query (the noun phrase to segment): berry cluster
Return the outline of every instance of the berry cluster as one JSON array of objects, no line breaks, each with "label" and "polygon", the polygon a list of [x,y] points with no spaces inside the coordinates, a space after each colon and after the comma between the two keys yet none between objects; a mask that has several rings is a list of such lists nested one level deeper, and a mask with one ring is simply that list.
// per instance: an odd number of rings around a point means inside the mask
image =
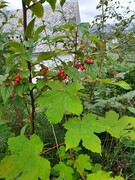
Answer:
[{"label": "berry cluster", "polygon": [[40,67],[42,67],[40,71],[41,72],[43,72],[41,73],[45,75],[47,73],[48,69],[48,67],[43,65]]},{"label": "berry cluster", "polygon": [[76,64],[73,66],[77,69],[85,70],[86,69],[84,65],[85,64]]},{"label": "berry cluster", "polygon": [[87,64],[94,64],[94,60],[93,60],[91,55],[89,56],[88,57],[88,58],[83,61]]},{"label": "berry cluster", "polygon": [[63,71],[65,70],[59,70],[57,74],[63,79],[61,80],[65,80],[67,78],[67,74]]},{"label": "berry cluster", "polygon": [[17,75],[16,73],[15,80],[13,82],[13,86],[17,86],[21,79],[19,72]]}]

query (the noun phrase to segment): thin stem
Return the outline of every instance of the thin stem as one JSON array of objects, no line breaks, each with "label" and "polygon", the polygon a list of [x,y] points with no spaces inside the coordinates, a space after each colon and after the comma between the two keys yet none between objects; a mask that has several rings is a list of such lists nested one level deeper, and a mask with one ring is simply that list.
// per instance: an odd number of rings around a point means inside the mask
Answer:
[{"label": "thin stem", "polygon": [[80,166],[73,156],[72,153],[72,149],[69,149],[70,157],[74,162],[76,165],[83,180],[87,180],[86,179]]},{"label": "thin stem", "polygon": [[57,149],[58,149],[58,143],[55,131],[54,126],[52,124],[52,129],[55,141]]},{"label": "thin stem", "polygon": [[[32,110],[31,115],[32,116],[31,123],[32,128],[31,133],[33,134],[35,130],[35,106],[34,93],[34,89],[31,89],[30,92],[31,106],[31,110],[32,108],[31,112]],[[27,37],[26,39],[25,34],[27,26],[27,8],[23,0],[22,1],[23,15],[23,21],[24,35],[24,40],[28,41],[27,40]],[[29,79],[29,83],[32,83],[32,73],[31,62],[29,61],[27,61],[28,68],[30,73]],[[28,48],[25,49],[28,50]]]},{"label": "thin stem", "polygon": [[65,144],[64,143],[60,143],[62,144],[59,144],[50,148],[48,148],[48,149],[43,151],[43,152],[40,153],[40,155],[46,154],[48,152],[61,146]]}]

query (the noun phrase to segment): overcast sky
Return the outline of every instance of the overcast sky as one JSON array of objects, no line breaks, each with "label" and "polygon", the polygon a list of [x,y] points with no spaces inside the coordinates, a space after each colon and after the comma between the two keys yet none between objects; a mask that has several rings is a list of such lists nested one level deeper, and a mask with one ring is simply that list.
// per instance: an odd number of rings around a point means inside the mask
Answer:
[{"label": "overcast sky", "polygon": [[[96,10],[96,6],[98,5],[100,0],[78,0],[79,4],[80,15],[81,17],[81,21],[86,22],[91,22],[96,15],[98,14],[98,10]],[[8,9],[17,9],[21,8],[21,0],[4,0],[10,3],[8,7]],[[128,5],[128,1],[130,0],[120,0],[121,4],[124,6]],[[132,3],[133,1],[133,4],[131,8],[133,8],[135,11],[135,0],[131,0]],[[115,3],[115,0],[114,1]]]}]

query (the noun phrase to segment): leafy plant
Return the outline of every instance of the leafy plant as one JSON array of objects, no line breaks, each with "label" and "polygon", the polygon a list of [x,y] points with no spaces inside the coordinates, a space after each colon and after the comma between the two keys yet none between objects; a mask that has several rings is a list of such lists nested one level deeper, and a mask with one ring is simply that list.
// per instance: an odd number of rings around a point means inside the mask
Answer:
[{"label": "leafy plant", "polygon": [[[44,16],[44,9],[43,4],[45,1],[23,0],[23,21],[21,16],[19,20],[24,30],[21,37],[18,41],[8,38],[9,33],[5,33],[1,28],[0,43],[2,45],[0,49],[1,64],[0,79],[0,135],[1,147],[0,178],[11,179],[89,179],[114,179],[118,180],[134,178],[134,158],[135,120],[134,116],[135,112],[134,70],[134,31],[127,32],[127,25],[129,26],[134,18],[133,14],[128,18],[117,13],[116,9],[120,7],[119,3],[114,3],[111,1],[101,1],[97,8],[101,11],[101,15],[97,16],[91,27],[88,23],[83,23],[77,24],[71,20],[65,20],[65,24],[53,27],[51,35],[47,34],[46,24],[43,20],[41,26],[36,27],[36,21]],[[48,51],[40,53],[34,58],[33,53],[36,46],[39,42],[43,42],[45,46],[49,47]],[[106,22],[108,18],[116,19],[117,21],[110,32],[105,31]],[[56,10],[56,0],[46,1],[51,6],[53,12]],[[31,20],[27,24],[27,15],[28,9],[31,13]],[[60,7],[64,6],[66,0],[60,0]],[[61,58],[66,55],[72,57],[69,60]],[[2,2],[0,8],[5,7],[6,3]],[[62,47],[56,47],[55,45],[61,43]],[[51,61],[51,67],[47,65]],[[125,162],[121,161],[124,156]],[[59,12],[64,16],[63,11]],[[95,31],[92,27],[96,26]]]}]

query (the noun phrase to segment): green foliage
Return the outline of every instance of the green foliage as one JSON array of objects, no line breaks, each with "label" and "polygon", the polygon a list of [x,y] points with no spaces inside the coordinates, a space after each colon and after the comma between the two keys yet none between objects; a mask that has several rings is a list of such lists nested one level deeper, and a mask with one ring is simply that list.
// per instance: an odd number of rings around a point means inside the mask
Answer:
[{"label": "green foliage", "polygon": [[53,171],[54,170],[59,173],[59,177],[56,179],[61,180],[63,180],[63,178],[69,180],[73,179],[73,175],[71,175],[75,172],[74,171],[71,167],[69,167],[62,162],[58,162],[60,163],[56,165],[53,167]]},{"label": "green foliage", "polygon": [[[44,179],[49,179],[50,169],[50,164],[48,160],[44,158],[40,157],[40,153],[42,150],[43,149],[43,145],[40,139],[36,135],[32,135],[29,141],[25,136],[21,136],[10,138],[8,142],[10,153],[11,151],[11,155],[7,156],[1,161],[0,168],[0,178],[12,179],[18,177],[18,179],[24,179],[28,178],[34,180],[39,178]],[[6,168],[6,172],[5,170]]]},{"label": "green foliage", "polygon": [[34,30],[34,28],[35,18],[31,20],[28,25],[26,29],[25,36],[27,38],[31,38],[33,34],[32,34]]},{"label": "green foliage", "polygon": [[[64,124],[64,126],[67,130],[66,136],[65,137],[66,149],[73,148],[78,146],[80,141],[82,140],[83,144],[84,147],[92,151],[93,152],[101,153],[101,142],[97,135],[94,134],[96,133],[100,133],[105,131],[105,126],[101,124],[100,125],[97,119],[97,116],[92,114],[88,114],[84,116],[82,120],[81,120],[78,118],[73,118],[69,120],[69,121]],[[73,135],[74,133],[74,137]]]},{"label": "green foliage", "polygon": [[104,126],[106,126],[106,131],[111,134],[111,136],[118,138],[125,137],[130,138],[134,140],[135,138],[135,133],[134,129],[135,123],[135,118],[133,117],[126,116],[119,118],[119,116],[116,112],[112,111],[110,111],[106,113],[106,117],[105,118],[99,117],[98,119],[100,124]]},{"label": "green foliage", "polygon": [[34,5],[30,7],[30,9],[36,17],[41,18],[42,18],[44,14],[44,10],[43,6],[40,2],[40,1],[34,4]]},{"label": "green foliage", "polygon": [[13,87],[10,85],[9,84],[8,88],[4,82],[1,86],[0,91],[1,89],[1,95],[3,99],[4,103],[6,102],[11,95],[13,91]]},{"label": "green foliage", "polygon": [[[84,169],[89,170],[93,169],[92,168],[92,166],[90,158],[88,155],[85,155],[81,154],[81,156],[80,154],[76,160],[76,164],[74,164],[74,168],[77,168],[77,171],[80,172],[80,168],[84,174]],[[79,165],[79,167],[76,166]]]},{"label": "green foliage", "polygon": [[110,173],[111,175],[110,171],[109,173],[104,171],[98,171],[97,173],[93,173],[87,176],[87,180],[93,180],[97,179],[102,180],[114,180],[112,179],[117,180],[125,180],[123,178],[119,176],[116,176],[113,178],[114,177],[110,177]]},{"label": "green foliage", "polygon": [[[4,19],[0,27],[0,122],[0,164],[0,178],[11,179],[70,179],[87,179],[110,180],[135,179],[135,155],[134,151],[135,145],[135,120],[134,116],[135,112],[135,93],[134,89],[135,79],[134,43],[135,39],[134,35],[135,31],[131,23],[135,18],[134,13],[127,8],[125,10],[129,17],[127,17],[117,12],[121,6],[118,2],[108,1],[101,1],[97,8],[101,14],[97,16],[91,24],[87,23],[83,23],[77,24],[71,20],[64,19],[65,24],[54,26],[48,34],[46,21],[44,21],[44,2],[48,3],[55,12],[57,0],[23,0],[23,14],[26,19],[21,17],[18,19],[19,27],[23,25],[24,32],[19,32],[17,29],[12,32],[5,32],[4,25],[8,24],[8,17],[3,9],[7,4],[4,2],[0,3],[0,16]],[[38,44],[45,45],[46,51],[33,56],[35,48]],[[106,23],[109,18],[116,20],[111,27],[111,30],[106,31]],[[37,27],[36,26],[39,17],[42,22],[41,26]],[[31,19],[28,21],[27,11],[31,12]],[[65,0],[60,0],[60,7],[64,6]],[[60,9],[61,17],[66,17]],[[15,35],[17,39],[11,40]],[[14,14],[9,18],[14,18]],[[70,55],[70,60],[66,57]]]},{"label": "green foliage", "polygon": [[[83,89],[83,86],[81,84],[77,83],[71,83],[70,85],[66,85],[63,83],[58,81],[54,82],[49,81],[48,85],[51,89],[47,91],[42,93],[42,96],[39,97],[37,101],[39,105],[43,108],[47,108],[46,114],[48,119],[51,122],[49,123],[55,124],[61,121],[65,113],[71,113],[75,114],[79,116],[82,112],[83,108],[80,100],[77,95],[78,91],[78,90]],[[45,102],[47,103],[44,103]]]}]

